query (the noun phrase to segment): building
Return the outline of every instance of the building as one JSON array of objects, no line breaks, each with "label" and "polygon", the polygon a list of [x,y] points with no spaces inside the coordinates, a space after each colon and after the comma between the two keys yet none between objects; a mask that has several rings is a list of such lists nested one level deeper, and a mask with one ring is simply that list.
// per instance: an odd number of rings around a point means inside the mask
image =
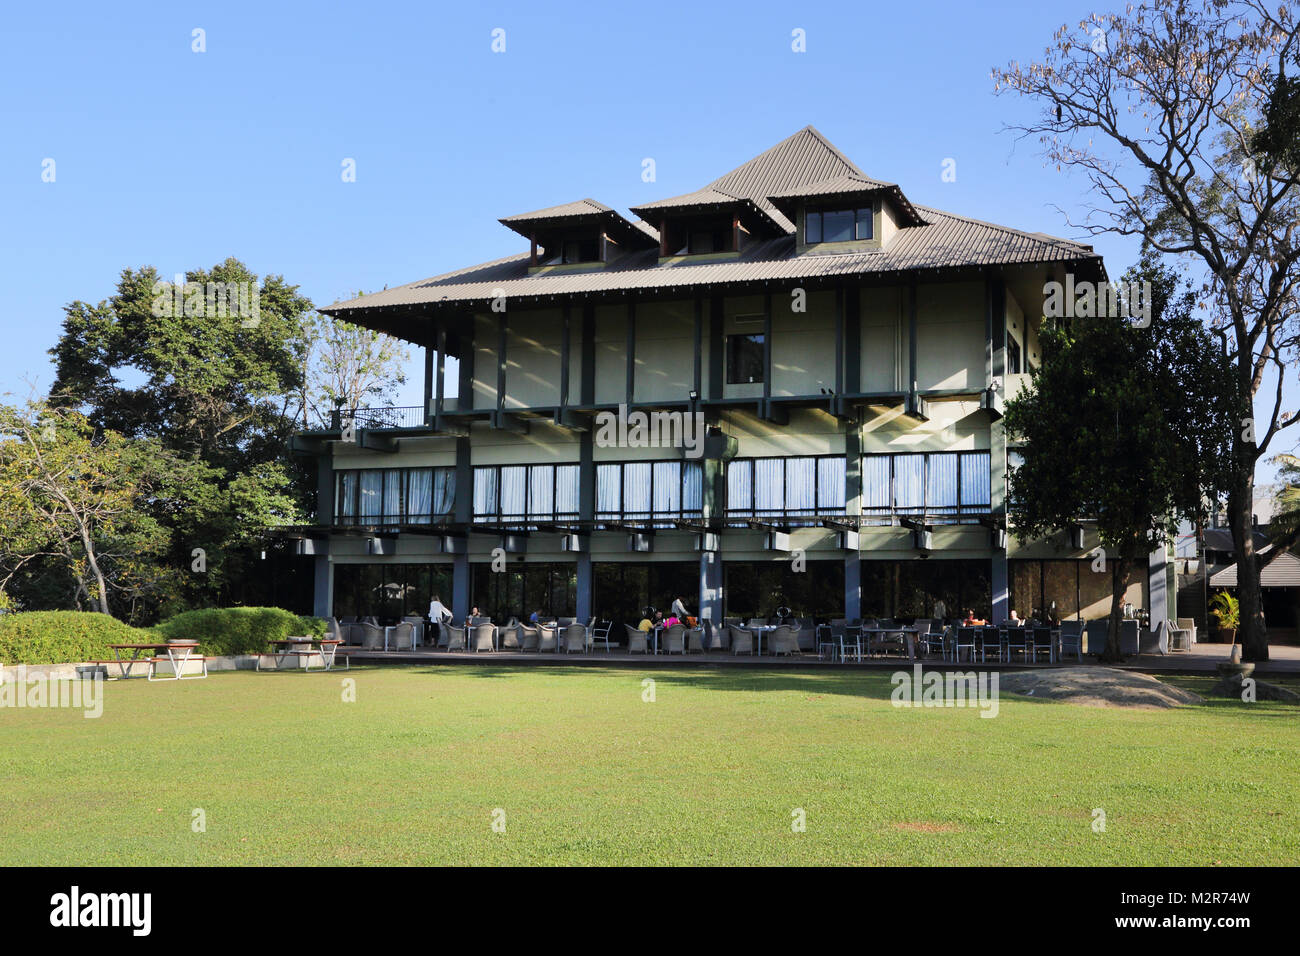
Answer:
[{"label": "building", "polygon": [[[1011,609],[1097,617],[1109,609],[1109,575],[1090,571],[1095,536],[1083,523],[1042,542],[1008,539],[1005,516],[1008,449],[1000,411],[1036,366],[1045,282],[1104,279],[1103,265],[1090,246],[913,205],[898,185],[870,178],[810,126],[694,192],[633,207],[633,220],[590,198],[499,220],[519,237],[520,252],[331,306],[323,312],[401,338],[425,349],[425,406],[406,409],[341,409],[332,429],[297,436],[297,449],[319,461],[320,510],[316,526],[298,529],[300,553],[316,557],[316,612],[394,617],[424,610],[435,592],[461,617],[474,604],[498,620],[533,611],[635,620],[646,603],[663,608],[677,595],[707,618],[765,616],[782,603],[802,615],[851,618],[956,615],[967,606],[1000,622]],[[1172,571],[1161,552],[1145,563],[1128,600],[1162,618]],[[637,413],[675,430],[666,444],[638,431]],[[458,359],[454,398],[447,357]]]}]

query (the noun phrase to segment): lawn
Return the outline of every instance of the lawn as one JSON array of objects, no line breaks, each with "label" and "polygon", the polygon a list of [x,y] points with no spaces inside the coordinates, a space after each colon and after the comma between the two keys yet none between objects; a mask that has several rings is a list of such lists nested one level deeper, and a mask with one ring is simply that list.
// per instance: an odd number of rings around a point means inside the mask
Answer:
[{"label": "lawn", "polygon": [[[1300,864],[1300,711],[1279,704],[1224,702],[1170,711],[1098,709],[1003,696],[997,718],[981,718],[977,709],[895,709],[887,673],[668,669],[472,666],[358,669],[348,673],[225,673],[185,683],[110,682],[100,719],[85,719],[78,710],[0,709],[0,864],[1189,864]],[[1093,808],[1105,810],[1105,832],[1093,832]],[[356,702],[343,702],[343,681],[355,679]],[[642,700],[646,677],[656,680],[654,703]],[[792,832],[794,810],[806,812],[806,830]],[[196,808],[206,816],[205,833],[190,827]],[[492,830],[495,809],[504,809],[505,833]]]}]

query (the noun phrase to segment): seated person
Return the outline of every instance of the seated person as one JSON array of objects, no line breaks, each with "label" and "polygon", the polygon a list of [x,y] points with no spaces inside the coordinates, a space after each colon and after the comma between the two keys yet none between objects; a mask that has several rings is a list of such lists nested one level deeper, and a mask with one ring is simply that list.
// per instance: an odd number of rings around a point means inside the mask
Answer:
[{"label": "seated person", "polygon": [[1019,617],[1018,613],[1015,609],[1011,609],[1009,617],[1006,623],[1010,626],[1023,626],[1025,622]]},{"label": "seated person", "polygon": [[982,619],[976,618],[973,609],[967,609],[966,616],[962,623],[963,625],[968,627],[975,626],[984,626],[987,622]]}]

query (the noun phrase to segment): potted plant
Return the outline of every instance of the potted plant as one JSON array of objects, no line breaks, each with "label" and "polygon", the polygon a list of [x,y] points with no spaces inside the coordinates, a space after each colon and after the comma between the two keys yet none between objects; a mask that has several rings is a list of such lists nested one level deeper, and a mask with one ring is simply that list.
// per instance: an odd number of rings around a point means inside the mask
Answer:
[{"label": "potted plant", "polygon": [[1216,626],[1211,628],[1211,641],[1219,643],[1231,643],[1235,645],[1235,635],[1239,625],[1239,601],[1228,591],[1220,591],[1210,600],[1209,613]]}]

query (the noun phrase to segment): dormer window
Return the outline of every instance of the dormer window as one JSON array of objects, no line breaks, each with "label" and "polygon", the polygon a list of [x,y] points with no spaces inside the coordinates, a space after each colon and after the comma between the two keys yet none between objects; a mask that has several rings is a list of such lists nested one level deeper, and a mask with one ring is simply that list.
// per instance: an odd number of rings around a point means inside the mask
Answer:
[{"label": "dormer window", "polygon": [[588,198],[579,201],[500,219],[501,223],[530,241],[529,273],[555,271],[584,271],[601,267],[634,252],[653,248],[659,242],[652,229],[642,224],[631,223],[608,207]]},{"label": "dormer window", "polygon": [[859,207],[846,209],[811,209],[806,213],[805,234],[805,242],[809,244],[828,242],[841,242],[873,239],[874,210],[871,204]]},{"label": "dormer window", "polygon": [[[539,258],[539,264],[544,265],[570,264],[602,261],[600,238],[589,239],[568,239],[547,244],[544,252]],[[557,251],[553,254],[550,252],[552,247]]]}]

